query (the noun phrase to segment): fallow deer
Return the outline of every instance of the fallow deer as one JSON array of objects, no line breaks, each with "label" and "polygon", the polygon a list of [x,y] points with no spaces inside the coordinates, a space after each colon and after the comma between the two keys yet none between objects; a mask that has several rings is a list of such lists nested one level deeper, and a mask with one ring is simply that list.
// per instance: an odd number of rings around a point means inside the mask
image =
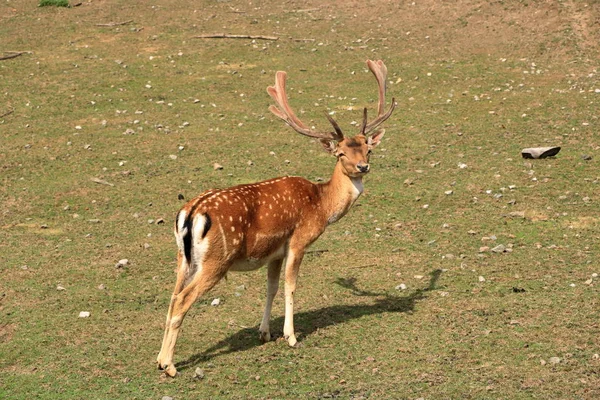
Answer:
[{"label": "fallow deer", "polygon": [[176,283],[167,314],[165,331],[161,349],[157,359],[158,367],[171,377],[176,374],[173,358],[176,341],[184,317],[193,303],[213,287],[230,271],[251,271],[267,264],[267,293],[266,304],[259,330],[261,340],[265,342],[271,339],[269,323],[273,300],[278,290],[281,269],[285,263],[285,316],[283,334],[290,346],[296,346],[293,322],[294,297],[299,268],[306,250],[324,231],[326,227],[344,216],[363,191],[363,177],[370,171],[369,158],[372,149],[381,142],[385,130],[377,128],[394,112],[394,98],[388,112],[384,112],[387,70],[383,62],[370,60],[366,63],[378,82],[378,116],[369,124],[365,107],[360,133],[353,137],[345,137],[337,123],[327,113],[327,117],[333,128],[333,132],[317,132],[300,121],[288,104],[286,93],[286,72],[276,72],[275,85],[266,89],[277,105],[270,106],[270,111],[299,133],[319,140],[325,150],[338,157],[331,179],[326,183],[315,184],[301,177],[281,177],[257,183],[206,191],[183,206],[176,216],[174,231],[178,248],[177,257],[178,269]]}]

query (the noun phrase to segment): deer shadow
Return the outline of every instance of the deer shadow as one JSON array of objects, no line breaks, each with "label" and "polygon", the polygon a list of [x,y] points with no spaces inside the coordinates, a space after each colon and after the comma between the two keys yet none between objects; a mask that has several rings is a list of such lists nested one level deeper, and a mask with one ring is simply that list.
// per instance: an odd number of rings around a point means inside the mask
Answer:
[{"label": "deer shadow", "polygon": [[[388,313],[404,313],[413,311],[416,303],[426,298],[428,292],[434,290],[442,271],[436,269],[430,273],[430,279],[426,288],[418,289],[406,296],[396,296],[383,293],[361,290],[356,285],[356,278],[337,278],[336,284],[350,290],[354,296],[376,297],[375,303],[366,305],[338,305],[310,311],[294,314],[294,323],[304,337],[308,336],[323,328],[342,323],[368,315]],[[259,323],[255,327],[242,329],[204,351],[176,364],[177,368],[183,370],[190,368],[201,362],[206,362],[218,356],[247,350],[262,345],[258,337]],[[271,331],[281,331],[284,321],[284,316],[271,320]]]}]

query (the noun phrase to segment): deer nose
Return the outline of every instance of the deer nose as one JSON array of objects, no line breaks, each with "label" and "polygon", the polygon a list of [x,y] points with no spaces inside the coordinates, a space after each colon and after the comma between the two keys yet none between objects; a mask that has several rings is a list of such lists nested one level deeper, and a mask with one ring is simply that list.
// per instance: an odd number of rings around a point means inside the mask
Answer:
[{"label": "deer nose", "polygon": [[357,167],[358,171],[362,173],[366,173],[368,172],[370,168],[369,164],[358,164]]}]

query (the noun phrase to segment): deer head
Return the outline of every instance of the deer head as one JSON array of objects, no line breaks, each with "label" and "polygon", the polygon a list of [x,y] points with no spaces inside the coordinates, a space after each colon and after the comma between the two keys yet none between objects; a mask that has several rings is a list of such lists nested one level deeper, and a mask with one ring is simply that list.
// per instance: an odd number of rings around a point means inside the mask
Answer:
[{"label": "deer head", "polygon": [[361,177],[370,171],[369,157],[373,148],[379,144],[384,135],[385,131],[377,128],[391,116],[396,104],[393,98],[389,110],[385,113],[385,100],[387,69],[382,60],[376,61],[368,60],[367,65],[376,78],[378,85],[378,116],[369,123],[367,116],[367,109],[365,108],[363,114],[363,119],[359,133],[352,137],[346,137],[337,123],[329,114],[325,114],[327,118],[333,127],[333,131],[319,132],[307,127],[295,114],[288,104],[285,87],[287,75],[284,71],[277,71],[275,85],[267,88],[267,92],[275,101],[277,106],[273,105],[269,106],[270,111],[289,125],[297,132],[303,135],[318,139],[326,151],[337,157],[339,163],[341,163],[346,174],[351,177]]}]

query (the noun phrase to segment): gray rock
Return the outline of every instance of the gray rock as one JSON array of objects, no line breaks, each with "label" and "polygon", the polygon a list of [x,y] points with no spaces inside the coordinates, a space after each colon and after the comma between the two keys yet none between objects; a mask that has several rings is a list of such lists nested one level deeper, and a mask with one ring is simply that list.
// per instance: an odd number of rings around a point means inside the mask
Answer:
[{"label": "gray rock", "polygon": [[522,157],[526,159],[541,159],[549,157],[554,156],[561,150],[561,147],[546,147],[526,148],[521,151]]},{"label": "gray rock", "polygon": [[199,367],[195,369],[194,375],[194,379],[198,379],[199,380],[204,378],[205,376],[205,375],[204,371],[200,368]]},{"label": "gray rock", "polygon": [[506,251],[506,247],[502,244],[500,244],[491,249],[492,252],[499,253],[504,253]]}]

